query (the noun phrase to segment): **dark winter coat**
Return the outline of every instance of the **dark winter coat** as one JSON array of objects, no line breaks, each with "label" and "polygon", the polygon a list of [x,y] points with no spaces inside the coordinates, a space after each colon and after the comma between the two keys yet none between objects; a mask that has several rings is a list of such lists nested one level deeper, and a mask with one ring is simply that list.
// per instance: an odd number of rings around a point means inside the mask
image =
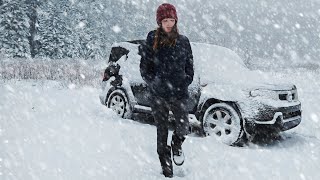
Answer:
[{"label": "dark winter coat", "polygon": [[156,31],[149,32],[147,37],[146,44],[139,46],[139,53],[141,56],[140,68],[141,76],[151,89],[151,93],[156,96],[159,96],[166,99],[177,98],[177,99],[188,98],[188,86],[192,83],[194,74],[193,59],[192,51],[189,40],[186,36],[181,35],[177,38],[176,45],[170,46],[166,46],[162,47],[155,51],[152,48]]}]

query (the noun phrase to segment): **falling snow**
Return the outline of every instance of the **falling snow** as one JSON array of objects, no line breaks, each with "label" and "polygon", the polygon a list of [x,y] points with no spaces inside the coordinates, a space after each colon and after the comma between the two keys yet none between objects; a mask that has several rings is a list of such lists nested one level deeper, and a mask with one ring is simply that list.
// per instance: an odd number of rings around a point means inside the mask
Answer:
[{"label": "falling snow", "polygon": [[120,33],[121,32],[121,28],[117,25],[116,25],[112,27],[112,30],[116,33]]},{"label": "falling snow", "polygon": [[[110,1],[102,0],[87,1],[79,0],[48,0],[44,2],[37,0],[24,1],[18,0],[0,0],[0,180],[22,179],[26,180],[39,179],[51,180],[62,179],[76,180],[81,179],[163,179],[156,150],[156,128],[139,116],[133,120],[118,118],[115,113],[101,104],[98,97],[101,90],[101,79],[109,58],[112,45],[116,42],[145,39],[148,32],[156,28],[156,8],[164,1],[160,0],[114,0]],[[250,142],[243,147],[231,147],[220,143],[209,137],[200,137],[194,133],[190,134],[183,146],[187,162],[181,167],[174,166],[174,179],[244,179],[278,179],[307,180],[320,179],[320,95],[320,2],[315,0],[306,1],[298,0],[249,0],[245,1],[223,0],[169,0],[177,7],[179,32],[188,37],[191,42],[206,43],[230,49],[241,57],[241,63],[249,69],[258,73],[265,79],[296,85],[302,106],[302,122],[298,127],[283,133],[281,140],[265,144]],[[228,72],[230,77],[236,75],[237,68],[226,69],[227,65],[219,64],[219,70],[204,66],[214,72]],[[122,67],[121,71],[135,72],[134,77],[141,80],[138,69],[130,69],[133,67]],[[250,82],[258,77],[244,77],[243,80]],[[237,94],[237,89],[226,89],[231,94]],[[220,77],[209,75],[213,82]],[[205,54],[214,56],[217,51]],[[137,52],[129,52],[138,57]],[[216,91],[226,91],[217,87]],[[120,61],[126,60],[124,55]]]}]

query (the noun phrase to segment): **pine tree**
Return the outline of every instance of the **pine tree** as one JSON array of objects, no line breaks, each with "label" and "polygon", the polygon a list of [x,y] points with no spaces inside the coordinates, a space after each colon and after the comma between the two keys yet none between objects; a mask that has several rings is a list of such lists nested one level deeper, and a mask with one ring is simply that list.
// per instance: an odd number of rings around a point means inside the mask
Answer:
[{"label": "pine tree", "polygon": [[75,32],[78,34],[79,40],[81,44],[81,56],[87,59],[93,58],[96,59],[103,58],[107,56],[106,44],[109,42],[107,38],[112,36],[110,26],[109,12],[111,12],[106,9],[112,8],[110,5],[112,1],[96,0],[89,3],[89,2],[83,0],[79,1],[76,7],[78,11],[83,12],[77,17],[78,23],[76,26]]},{"label": "pine tree", "polygon": [[40,45],[37,57],[47,57],[57,59],[68,57],[72,58],[73,57],[78,57],[79,55],[77,47],[78,42],[73,34],[72,29],[68,23],[67,18],[68,13],[69,9],[69,1],[65,0],[61,0],[57,2],[54,0],[47,0],[40,5],[39,16],[39,37]]},{"label": "pine tree", "polygon": [[33,58],[37,54],[38,46],[38,41],[36,40],[37,34],[37,25],[38,19],[37,10],[39,6],[40,0],[25,0],[26,4],[28,9],[27,14],[29,18],[29,22],[30,26],[29,30],[30,34],[29,39],[30,49],[31,57]]},{"label": "pine tree", "polygon": [[9,57],[30,57],[30,47],[28,38],[30,35],[29,30],[29,26],[28,17],[26,13],[27,11],[27,7],[25,1],[15,0],[3,0],[0,9],[0,53],[4,54]]},{"label": "pine tree", "polygon": [[69,23],[72,28],[73,34],[75,41],[77,41],[76,46],[77,52],[79,53],[79,57],[87,59],[90,55],[91,52],[88,46],[88,42],[90,41],[91,33],[93,33],[88,30],[88,22],[87,17],[88,13],[86,9],[83,8],[83,2],[79,1],[77,1],[72,4],[68,18]]}]

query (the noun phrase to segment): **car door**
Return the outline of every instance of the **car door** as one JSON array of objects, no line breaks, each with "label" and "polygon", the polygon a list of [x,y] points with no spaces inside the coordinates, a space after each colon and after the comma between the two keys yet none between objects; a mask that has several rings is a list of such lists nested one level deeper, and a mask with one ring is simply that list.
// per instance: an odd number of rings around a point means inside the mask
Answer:
[{"label": "car door", "polygon": [[138,53],[138,48],[139,44],[131,43],[126,44],[131,48],[129,48],[129,53],[127,54],[127,58],[123,60],[124,62],[121,61],[120,64],[122,64],[120,71],[125,81],[126,80],[127,80],[130,86],[136,101],[139,105],[148,106],[149,106],[149,98],[150,96],[149,91],[147,85],[143,80],[140,73],[140,61],[141,57]]}]

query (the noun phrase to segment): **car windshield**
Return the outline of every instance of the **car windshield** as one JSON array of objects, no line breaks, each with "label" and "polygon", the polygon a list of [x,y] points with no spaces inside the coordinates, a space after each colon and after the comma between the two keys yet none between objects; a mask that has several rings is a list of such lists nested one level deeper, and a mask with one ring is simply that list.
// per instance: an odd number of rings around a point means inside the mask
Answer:
[{"label": "car windshield", "polygon": [[193,55],[194,59],[195,71],[200,77],[201,81],[206,83],[219,81],[228,82],[234,81],[235,79],[239,79],[243,80],[248,78],[252,72],[245,65],[240,57],[236,53],[229,49],[219,46],[207,44],[199,43],[192,43],[192,47]]}]

